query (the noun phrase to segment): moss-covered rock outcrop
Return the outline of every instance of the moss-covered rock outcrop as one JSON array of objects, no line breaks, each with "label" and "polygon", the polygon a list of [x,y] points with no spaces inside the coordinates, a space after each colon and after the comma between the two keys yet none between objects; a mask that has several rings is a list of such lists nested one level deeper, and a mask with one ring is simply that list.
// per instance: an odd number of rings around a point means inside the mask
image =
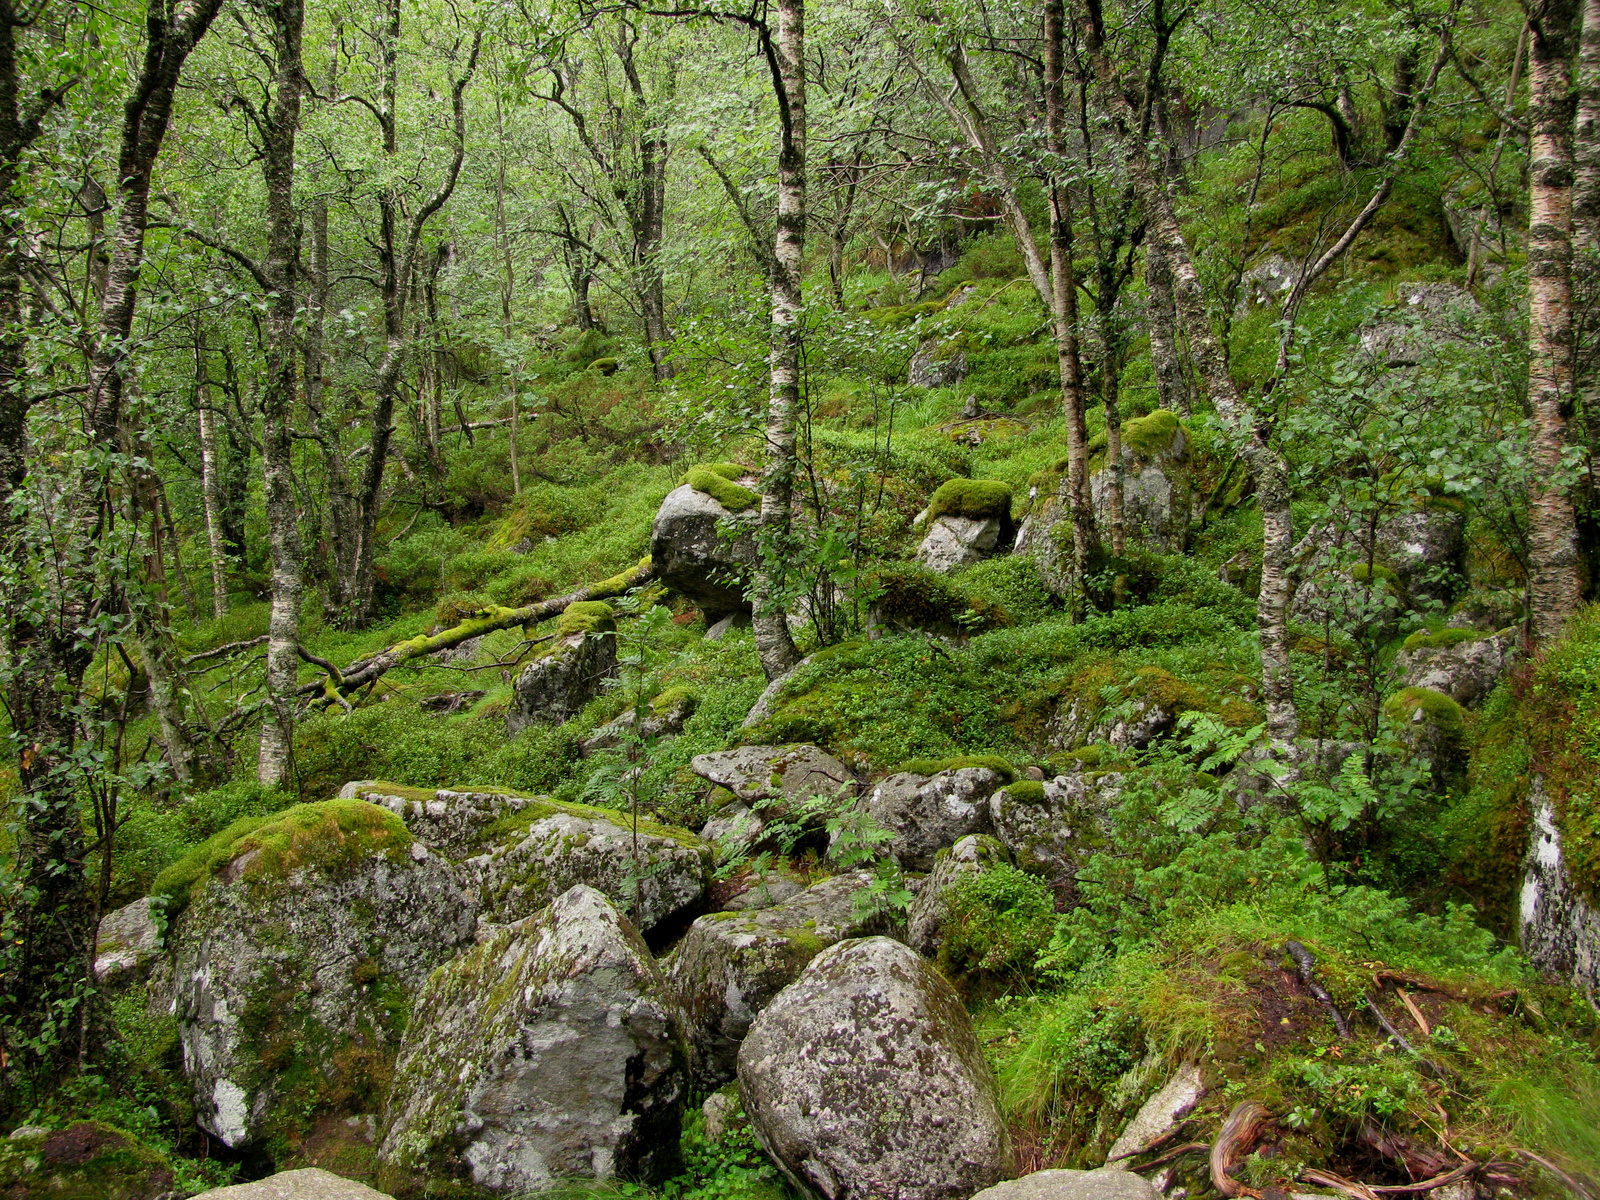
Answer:
[{"label": "moss-covered rock outcrop", "polygon": [[9,1200],[153,1200],[173,1193],[175,1178],[170,1161],[123,1131],[100,1121],[82,1121],[54,1132],[33,1126],[0,1141],[0,1192]]}]

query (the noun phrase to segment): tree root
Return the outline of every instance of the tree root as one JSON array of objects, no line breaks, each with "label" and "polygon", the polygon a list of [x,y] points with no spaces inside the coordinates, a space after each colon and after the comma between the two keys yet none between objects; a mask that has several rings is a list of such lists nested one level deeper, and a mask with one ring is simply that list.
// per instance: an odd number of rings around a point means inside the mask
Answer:
[{"label": "tree root", "polygon": [[1242,1196],[1258,1198],[1260,1194],[1231,1178],[1230,1172],[1249,1152],[1272,1117],[1265,1107],[1254,1101],[1243,1101],[1234,1108],[1225,1122],[1210,1150],[1210,1173],[1213,1185],[1220,1194],[1230,1198]]},{"label": "tree root", "polygon": [[1331,995],[1315,977],[1315,958],[1305,946],[1297,941],[1291,940],[1286,944],[1287,953],[1297,962],[1299,978],[1308,991],[1329,1013],[1341,1039],[1349,1039],[1352,1033],[1348,1022],[1335,1003]]}]

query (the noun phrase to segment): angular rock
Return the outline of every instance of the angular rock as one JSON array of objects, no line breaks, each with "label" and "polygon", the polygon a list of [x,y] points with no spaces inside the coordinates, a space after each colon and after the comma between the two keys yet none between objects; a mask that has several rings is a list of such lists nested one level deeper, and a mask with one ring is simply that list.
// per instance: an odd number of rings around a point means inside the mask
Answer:
[{"label": "angular rock", "polygon": [[731,791],[740,802],[758,808],[763,816],[772,819],[788,819],[796,816],[815,794],[830,797],[854,795],[859,784],[844,763],[811,744],[803,743],[780,746],[748,746],[696,756],[689,766],[695,775]]},{"label": "angular rock", "polygon": [[1181,1065],[1164,1086],[1147,1100],[1124,1129],[1107,1153],[1107,1169],[1129,1171],[1132,1153],[1173,1131],[1195,1107],[1205,1092],[1199,1068],[1193,1062]]},{"label": "angular rock", "polygon": [[1535,967],[1563,979],[1592,999],[1600,992],[1600,909],[1581,892],[1566,866],[1555,808],[1541,775],[1534,775],[1528,800],[1532,819],[1519,899],[1518,931],[1520,947]]},{"label": "angular rock", "polygon": [[1412,367],[1436,353],[1439,345],[1464,341],[1465,323],[1482,311],[1477,301],[1465,288],[1449,283],[1405,283],[1396,287],[1398,305],[1366,323],[1360,334],[1360,349],[1373,361],[1391,369]]},{"label": "angular rock", "polygon": [[1072,593],[1074,580],[1071,546],[1071,528],[1064,500],[1059,496],[1036,497],[1028,514],[1018,527],[1012,553],[1033,557],[1045,587],[1054,597],[1063,598]]},{"label": "angular rock", "polygon": [[1170,699],[1146,694],[1129,696],[1126,704],[1117,706],[1109,715],[1104,706],[1075,697],[1060,707],[1047,726],[1046,734],[1050,747],[1060,750],[1075,750],[1103,741],[1118,750],[1142,750],[1176,730],[1180,710]]},{"label": "angular rock", "polygon": [[1091,1171],[1057,1169],[1038,1172],[1005,1182],[977,1193],[971,1200],[1155,1200],[1158,1194],[1149,1182],[1129,1171],[1102,1169]]},{"label": "angular rock", "polygon": [[749,613],[751,606],[745,595],[746,578],[757,557],[752,532],[725,537],[718,524],[738,519],[713,498],[685,484],[668,493],[653,523],[651,539],[651,560],[658,580],[702,609],[709,625],[735,613]]},{"label": "angular rock", "polygon": [[599,694],[605,681],[614,677],[618,669],[616,638],[577,630],[563,634],[558,630],[556,643],[544,655],[528,663],[516,680],[512,700],[506,715],[507,734],[512,737],[531,724],[557,724],[574,715]]},{"label": "angular rock", "polygon": [[922,883],[909,910],[907,944],[925,957],[936,958],[941,943],[945,916],[944,896],[949,887],[965,875],[978,873],[995,864],[1010,861],[1005,848],[994,837],[970,834],[956,842],[947,853],[938,855],[931,873]]},{"label": "angular rock", "polygon": [[298,1132],[305,1121],[324,1113],[372,1113],[382,1105],[382,1087],[399,1042],[407,1007],[431,971],[473,940],[478,904],[459,884],[449,864],[415,840],[394,814],[365,802],[345,800],[293,807],[242,838],[213,874],[196,882],[171,934],[173,1007],[200,1125],[231,1148],[256,1144],[272,1135]]},{"label": "angular rock", "polygon": [[877,783],[860,805],[878,826],[894,835],[882,848],[906,870],[927,871],[933,868],[935,855],[968,835],[986,831],[989,825],[988,799],[1005,781],[1001,773],[986,767],[969,767],[943,771],[931,776],[908,773],[897,774]]},{"label": "angular rock", "polygon": [[203,1197],[207,1200],[392,1200],[388,1196],[358,1182],[318,1168],[303,1168],[279,1173],[254,1182],[211,1189],[198,1194],[195,1200]]},{"label": "angular rock", "polygon": [[486,920],[508,924],[534,914],[575,885],[584,884],[603,893],[645,933],[696,908],[703,899],[712,866],[712,848],[685,830],[641,819],[636,840],[626,815],[612,810],[538,799],[522,809],[512,827],[504,828],[492,849],[458,863],[458,870],[479,896]]},{"label": "angular rock", "polygon": [[805,885],[780,875],[768,874],[749,877],[750,886],[733,896],[722,905],[721,912],[751,912],[780,905],[805,892]]},{"label": "angular rock", "polygon": [[563,894],[542,913],[501,928],[431,978],[415,1008],[396,1068],[387,1128],[378,1152],[378,1183],[396,1191],[420,1191],[426,1182],[451,1179],[494,1192],[540,1191],[562,1178],[655,1180],[672,1166],[687,1086],[684,1045],[665,981],[638,933],[596,890],[578,885]]},{"label": "angular rock", "polygon": [[725,861],[769,847],[770,841],[766,834],[765,822],[745,805],[735,802],[720,807],[698,832],[702,840],[715,846],[719,860]]},{"label": "angular rock", "polygon": [[1462,708],[1447,694],[1427,688],[1414,687],[1400,690],[1384,702],[1382,714],[1404,747],[1429,764],[1436,787],[1442,790],[1466,771],[1469,752],[1466,718]]},{"label": "angular rock", "polygon": [[487,694],[485,690],[470,690],[468,691],[447,691],[424,697],[418,701],[419,707],[424,711],[439,715],[450,715],[470,707]]},{"label": "angular rock", "polygon": [[938,339],[928,339],[922,343],[912,357],[908,365],[908,384],[913,387],[932,388],[951,386],[965,379],[968,369],[967,355],[961,350],[942,355],[943,343]]},{"label": "angular rock", "polygon": [[877,937],[842,942],[824,951],[756,1019],[738,1054],[738,1073],[746,1111],[763,1146],[800,1190],[822,1200],[861,1200],[889,1195],[904,1200],[961,1200],[1001,1179],[1010,1164],[1007,1136],[995,1080],[958,996],[937,970],[899,942]]},{"label": "angular rock", "polygon": [[860,871],[830,878],[776,905],[751,911],[712,913],[697,918],[666,964],[670,985],[684,1015],[696,1088],[712,1089],[734,1079],[739,1046],[756,1015],[825,948],[845,938],[860,936],[874,926],[874,918],[858,919],[854,913],[853,896],[873,881],[872,872]]},{"label": "angular rock", "polygon": [[1414,649],[1403,650],[1396,658],[1395,669],[1400,672],[1402,686],[1426,688],[1449,695],[1459,704],[1472,707],[1486,700],[1507,669],[1515,662],[1517,655],[1515,630],[1504,630],[1495,634],[1486,634],[1452,644],[1436,646],[1420,645]]},{"label": "angular rock", "polygon": [[413,788],[382,781],[357,781],[345,785],[339,792],[340,799],[360,799],[385,808],[399,816],[415,837],[453,860],[482,850],[485,834],[495,822],[518,812],[539,800],[509,792]]},{"label": "angular rock", "polygon": [[973,518],[945,515],[931,521],[916,554],[916,561],[932,570],[946,574],[1006,551],[1009,547],[1009,520],[1001,517],[983,517]]},{"label": "angular rock", "polygon": [[[1175,552],[1186,543],[1192,500],[1188,466],[1188,437],[1175,415],[1161,411],[1125,423],[1122,449],[1124,530],[1127,538],[1164,552]],[[1111,515],[1111,473],[1103,469],[1090,475],[1091,498],[1100,528],[1108,529]]]},{"label": "angular rock", "polygon": [[143,897],[103,917],[98,928],[93,972],[96,982],[107,985],[129,982],[142,976],[160,954],[161,931],[153,914],[151,897]]},{"label": "angular rock", "polygon": [[1080,864],[1103,842],[1108,811],[1122,788],[1122,775],[1114,773],[1095,775],[1081,769],[1037,785],[1014,785],[996,792],[990,800],[990,816],[995,837],[1013,857],[1018,868],[1044,877],[1056,889],[1072,890]]},{"label": "angular rock", "polygon": [[1465,551],[1466,511],[1449,508],[1424,507],[1397,516],[1380,524],[1377,531],[1377,549],[1382,561],[1394,571],[1410,596],[1424,596],[1443,602],[1448,601],[1457,589]]}]

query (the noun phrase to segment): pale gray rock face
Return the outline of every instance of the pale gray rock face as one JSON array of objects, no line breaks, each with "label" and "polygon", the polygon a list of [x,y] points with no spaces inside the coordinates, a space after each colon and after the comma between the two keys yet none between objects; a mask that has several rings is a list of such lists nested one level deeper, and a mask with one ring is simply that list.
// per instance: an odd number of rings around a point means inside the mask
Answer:
[{"label": "pale gray rock face", "polygon": [[357,781],[343,786],[338,796],[344,799],[361,799],[385,808],[401,817],[413,835],[433,849],[453,859],[469,855],[480,849],[484,834],[493,823],[537,801],[530,798],[500,792],[417,789],[402,787],[381,781]]},{"label": "pale gray rock face", "polygon": [[757,878],[750,886],[727,901],[722,907],[723,912],[750,912],[770,908],[786,902],[807,891],[805,885],[779,875],[769,874]]},{"label": "pale gray rock face", "polygon": [[858,785],[854,776],[842,762],[813,745],[804,743],[781,746],[748,746],[697,756],[689,766],[694,774],[732,792],[741,803],[758,807],[765,817],[784,818],[794,815],[813,796],[854,795]]},{"label": "pale gray rock face", "polygon": [[971,1200],[1156,1200],[1157,1193],[1147,1181],[1131,1172],[1102,1169],[1091,1171],[1057,1169],[1038,1172],[1000,1184],[977,1193]]},{"label": "pale gray rock face", "polygon": [[1047,727],[1047,739],[1053,748],[1063,750],[1078,749],[1104,740],[1118,750],[1142,750],[1176,730],[1179,713],[1176,708],[1149,696],[1135,696],[1114,715],[1109,716],[1101,709],[1075,697],[1059,709]]},{"label": "pale gray rock face", "polygon": [[198,1194],[196,1199],[215,1200],[392,1200],[388,1196],[358,1182],[338,1176],[319,1168],[303,1168],[276,1174],[254,1182],[211,1189]]},{"label": "pale gray rock face", "polygon": [[1044,585],[1057,598],[1069,596],[1073,588],[1074,572],[1072,561],[1070,525],[1065,504],[1058,495],[1038,498],[1032,509],[1018,528],[1011,553],[1033,557]]},{"label": "pale gray rock face", "polygon": [[1518,924],[1520,946],[1534,966],[1560,977],[1594,1001],[1600,991],[1600,910],[1580,893],[1565,863],[1556,813],[1541,776],[1535,774],[1529,797],[1532,821],[1519,901]]},{"label": "pale gray rock face", "polygon": [[[763,690],[741,723],[741,728],[747,728],[758,724],[771,715],[785,686],[791,681],[797,671],[809,664],[815,655],[808,655],[797,663],[789,670],[771,680]],[[793,629],[794,623],[791,618],[790,623]]]},{"label": "pale gray rock face", "polygon": [[1403,651],[1396,658],[1395,667],[1401,674],[1401,687],[1424,687],[1447,694],[1464,706],[1473,707],[1485,701],[1507,669],[1516,661],[1517,651],[1514,631],[1507,630],[1451,646]]},{"label": "pale gray rock face", "polygon": [[899,942],[875,937],[841,942],[816,957],[798,980],[778,995],[755,1020],[739,1052],[738,1071],[745,1107],[762,1145],[804,1195],[831,1200],[865,1200],[889,1196],[905,1200],[962,1200],[1002,1178],[1011,1159],[995,1081],[960,999],[936,969]]},{"label": "pale gray rock face", "polygon": [[637,842],[624,814],[602,809],[534,800],[527,826],[507,832],[492,849],[458,863],[460,875],[478,894],[486,919],[503,924],[529,917],[576,884],[583,884],[601,891],[645,933],[701,903],[710,878],[712,848],[688,832],[641,821]]},{"label": "pale gray rock face", "polygon": [[[1176,551],[1184,543],[1190,516],[1191,498],[1188,470],[1188,438],[1181,425],[1169,445],[1149,459],[1142,458],[1128,445],[1123,445],[1123,516],[1125,533],[1129,540],[1142,543],[1164,552]],[[1108,529],[1111,515],[1111,481],[1108,471],[1100,470],[1090,476],[1090,490],[1097,523],[1101,529]]]},{"label": "pale gray rock face", "polygon": [[329,830],[324,843],[300,848],[299,863],[282,872],[265,870],[261,850],[248,849],[209,880],[175,923],[170,937],[172,1004],[200,1125],[231,1148],[251,1145],[275,1126],[294,1123],[307,1097],[279,1097],[279,1085],[289,1067],[302,1064],[324,1080],[328,1094],[347,1089],[377,1107],[382,1095],[367,1095],[398,1047],[403,1010],[432,970],[472,941],[478,904],[459,884],[448,862],[406,837],[362,853]]},{"label": "pale gray rock face", "polygon": [[1193,1110],[1205,1093],[1199,1067],[1193,1063],[1185,1063],[1177,1070],[1163,1087],[1148,1099],[1118,1137],[1107,1154],[1107,1169],[1129,1171],[1131,1159],[1126,1157],[1172,1131]]},{"label": "pale gray rock face", "polygon": [[938,855],[932,871],[918,890],[909,911],[907,944],[926,957],[936,957],[942,940],[945,894],[950,886],[966,875],[979,873],[995,864],[1008,861],[1009,857],[1003,846],[993,837],[970,834],[956,842],[947,853]]},{"label": "pale gray rock face", "polygon": [[580,744],[583,754],[588,755],[600,750],[614,748],[621,745],[626,737],[637,729],[638,735],[646,739],[667,737],[681,732],[685,723],[694,710],[694,701],[688,697],[683,697],[661,712],[650,711],[639,721],[631,709],[595,731]]},{"label": "pale gray rock face", "polygon": [[879,826],[894,835],[884,848],[905,870],[931,871],[936,854],[968,835],[986,831],[989,825],[988,799],[1004,782],[1000,774],[988,768],[974,767],[943,771],[933,776],[900,773],[878,783],[862,801],[862,808]]},{"label": "pale gray rock face", "polygon": [[[749,613],[751,605],[744,595],[745,578],[757,557],[752,533],[742,533],[730,539],[719,532],[719,523],[735,517],[713,498],[685,484],[668,493],[652,525],[651,560],[658,580],[700,607],[711,625],[733,613]],[[741,485],[755,487],[754,480],[745,480]]]},{"label": "pale gray rock face", "polygon": [[659,968],[636,931],[601,893],[578,885],[534,917],[500,929],[431,977],[417,1004],[397,1063],[387,1129],[378,1151],[378,1183],[394,1189],[419,1177],[454,1178],[494,1192],[534,1192],[562,1178],[654,1180],[669,1168],[678,1140],[687,1081],[680,1026]]},{"label": "pale gray rock face", "polygon": [[793,982],[816,954],[838,941],[868,932],[874,921],[854,917],[852,897],[873,881],[871,872],[860,871],[832,877],[771,906],[753,910],[715,913],[698,917],[666,963],[670,985],[684,1015],[695,1086],[703,1090],[718,1087],[734,1078],[738,1049],[756,1015],[786,986]]},{"label": "pale gray rock face", "polygon": [[946,574],[1006,551],[1007,521],[1000,517],[973,518],[945,515],[934,519],[929,525],[916,554],[916,561],[932,570]]},{"label": "pale gray rock face", "polygon": [[1360,348],[1370,359],[1389,369],[1413,367],[1433,356],[1441,344],[1460,343],[1464,339],[1467,322],[1481,311],[1476,299],[1464,288],[1448,283],[1406,283],[1396,287],[1398,303],[1394,309],[1369,321],[1360,332]]},{"label": "pale gray rock face", "polygon": [[1082,862],[1104,839],[1106,815],[1121,789],[1121,774],[1094,775],[1080,770],[1045,782],[1043,802],[1019,799],[1005,788],[995,793],[989,803],[994,836],[1015,859],[1017,867],[1043,877],[1057,887],[1071,886]]},{"label": "pale gray rock face", "polygon": [[150,897],[143,897],[102,917],[98,928],[93,973],[97,983],[108,985],[130,982],[143,975],[159,956],[161,945],[161,933],[152,910]]},{"label": "pale gray rock face", "polygon": [[1237,315],[1244,316],[1251,308],[1280,303],[1292,290],[1299,276],[1298,266],[1282,255],[1275,253],[1269,253],[1248,269],[1243,276]]},{"label": "pale gray rock face", "polygon": [[964,351],[958,351],[945,357],[939,357],[941,342],[937,339],[930,339],[923,342],[908,364],[908,384],[915,387],[930,388],[951,386],[965,379],[968,369],[967,357]]},{"label": "pale gray rock face", "polygon": [[765,822],[745,805],[736,802],[721,806],[698,832],[701,839],[715,846],[720,860],[725,860],[767,848],[770,843],[765,831]]},{"label": "pale gray rock face", "polygon": [[616,638],[611,636],[593,636],[577,632],[565,635],[551,652],[528,663],[516,680],[512,700],[506,715],[507,735],[514,736],[529,725],[559,723],[574,715],[599,694],[606,680],[616,677],[618,668]]}]

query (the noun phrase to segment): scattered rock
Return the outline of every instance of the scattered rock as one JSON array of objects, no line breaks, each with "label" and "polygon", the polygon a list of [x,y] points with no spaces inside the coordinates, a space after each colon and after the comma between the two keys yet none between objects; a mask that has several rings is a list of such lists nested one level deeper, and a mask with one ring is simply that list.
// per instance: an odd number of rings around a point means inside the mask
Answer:
[{"label": "scattered rock", "polygon": [[1119,1136],[1108,1152],[1106,1168],[1119,1171],[1129,1171],[1131,1159],[1125,1157],[1168,1134],[1192,1111],[1205,1092],[1198,1065],[1185,1062],[1161,1089],[1149,1098]]},{"label": "scattered rock", "polygon": [[965,379],[968,369],[968,361],[964,350],[950,348],[946,342],[939,339],[929,339],[924,341],[913,355],[908,365],[908,385],[923,388],[935,388],[955,385]]},{"label": "scattered rock", "polygon": [[853,796],[859,784],[844,763],[809,743],[778,746],[751,745],[697,756],[689,763],[692,773],[728,790],[743,804],[758,806],[764,816],[774,819],[793,819],[813,796]]},{"label": "scattered rock", "polygon": [[1429,763],[1436,787],[1442,790],[1465,771],[1469,749],[1465,713],[1459,704],[1446,693],[1422,687],[1411,687],[1400,690],[1383,703],[1383,716],[1409,750]]},{"label": "scattered rock", "polygon": [[779,874],[751,875],[748,879],[750,886],[729,899],[722,905],[721,912],[751,912],[772,907],[784,903],[806,891],[806,886]]},{"label": "scattered rock", "polygon": [[362,1184],[318,1168],[303,1168],[279,1173],[254,1182],[212,1189],[199,1194],[195,1199],[218,1200],[393,1200],[388,1196]]},{"label": "scattered rock", "polygon": [[1360,333],[1360,349],[1373,361],[1392,370],[1414,366],[1436,352],[1440,344],[1461,343],[1466,339],[1466,323],[1481,312],[1478,303],[1467,289],[1448,283],[1401,283],[1396,290],[1396,303],[1392,309],[1368,321]]},{"label": "scattered rock", "polygon": [[1107,813],[1121,790],[1122,776],[1116,773],[1096,774],[1082,769],[1041,783],[1016,783],[995,793],[990,800],[990,815],[995,837],[1013,857],[1019,868],[1044,877],[1054,888],[1071,892],[1081,861],[1103,841]]},{"label": "scattered rock", "polygon": [[1464,511],[1451,508],[1430,506],[1404,513],[1381,523],[1377,531],[1377,549],[1382,561],[1393,570],[1408,594],[1446,602],[1453,596],[1459,583],[1465,546],[1466,515]]},{"label": "scattered rock", "polygon": [[916,554],[917,561],[932,570],[947,574],[1005,551],[1008,547],[1007,527],[1009,520],[996,517],[979,517],[941,516],[931,521]]},{"label": "scattered rock", "polygon": [[1065,502],[1058,496],[1047,496],[1035,499],[1028,514],[1018,527],[1012,553],[1034,558],[1042,583],[1053,596],[1064,598],[1072,593],[1074,581],[1071,528]]},{"label": "scattered rock", "polygon": [[1299,270],[1296,264],[1279,253],[1269,253],[1245,272],[1242,278],[1237,314],[1243,316],[1253,307],[1276,304],[1283,300],[1294,287],[1299,277]]},{"label": "scattered rock", "polygon": [[801,668],[809,664],[815,656],[811,655],[800,660],[793,668],[769,681],[741,723],[741,728],[753,727],[770,716],[784,687]]},{"label": "scattered rock", "polygon": [[327,1112],[372,1112],[378,1108],[409,1003],[431,971],[472,941],[478,908],[475,899],[461,888],[448,863],[415,840],[396,815],[371,804],[348,800],[296,806],[241,839],[232,858],[194,885],[193,897],[172,928],[174,1010],[200,1125],[231,1148],[254,1144],[271,1135],[298,1132],[306,1118]]},{"label": "scattered rock", "polygon": [[969,767],[943,771],[931,776],[908,773],[895,774],[875,785],[860,806],[882,828],[894,835],[883,848],[906,870],[927,871],[932,869],[936,853],[970,834],[987,831],[989,820],[987,800],[1005,780],[999,772],[985,767]]},{"label": "scattered rock", "polygon": [[709,1142],[717,1142],[733,1131],[747,1124],[738,1093],[738,1086],[734,1085],[712,1093],[702,1105],[705,1138]]},{"label": "scattered rock", "polygon": [[720,858],[725,859],[749,854],[768,847],[765,822],[747,806],[733,801],[717,809],[698,833],[702,840],[715,846]]},{"label": "scattered rock", "polygon": [[1524,862],[1518,917],[1519,944],[1534,966],[1567,981],[1594,1001],[1600,990],[1600,910],[1578,889],[1564,861],[1561,835],[1555,809],[1541,775],[1535,774],[1530,788],[1529,805],[1532,816],[1529,845]]},{"label": "scattered rock", "polygon": [[993,837],[969,834],[955,843],[948,851],[937,856],[931,873],[918,890],[909,911],[907,944],[927,958],[935,958],[941,945],[944,917],[944,892],[963,875],[980,872],[997,863],[1010,861],[1005,848]]},{"label": "scattered rock", "polygon": [[860,871],[832,877],[776,905],[752,911],[714,913],[698,917],[666,963],[670,984],[684,1015],[696,1088],[713,1089],[734,1078],[738,1049],[756,1015],[828,945],[870,931],[874,921],[855,917],[853,897],[873,880],[871,872]]},{"label": "scattered rock", "polygon": [[482,850],[485,833],[495,822],[540,802],[534,798],[507,792],[412,788],[383,781],[358,781],[344,785],[338,794],[341,799],[360,799],[385,808],[399,816],[415,837],[450,858],[461,858]]},{"label": "scattered rock", "polygon": [[484,690],[444,692],[425,697],[418,701],[419,707],[425,711],[438,715],[450,715],[470,707],[487,694]]},{"label": "scattered rock", "polygon": [[714,625],[729,614],[749,613],[751,607],[744,590],[747,573],[756,560],[755,542],[751,532],[725,538],[718,525],[736,516],[708,495],[685,483],[667,495],[652,525],[651,559],[658,580],[702,609],[709,624]]},{"label": "scattered rock", "polygon": [[738,1055],[738,1072],[746,1110],[762,1144],[798,1189],[827,1200],[891,1196],[904,1200],[957,1200],[998,1181],[1010,1166],[1007,1135],[994,1078],[958,996],[937,970],[905,946],[882,936],[842,942],[824,951],[756,1019]]},{"label": "scattered rock", "polygon": [[1496,633],[1448,630],[1435,635],[1415,635],[1407,640],[1406,647],[1396,658],[1395,666],[1404,687],[1426,688],[1449,695],[1459,704],[1472,707],[1486,700],[1504,673],[1517,659],[1515,630],[1507,629]]},{"label": "scattered rock", "polygon": [[705,640],[712,641],[720,641],[735,629],[749,627],[750,621],[748,614],[740,613],[730,613],[709,625],[704,635]]},{"label": "scattered rock", "polygon": [[1103,1169],[1091,1171],[1057,1169],[1038,1172],[1005,1182],[977,1193],[971,1200],[1156,1200],[1157,1192],[1147,1181],[1131,1172]]},{"label": "scattered rock", "polygon": [[637,721],[635,712],[631,709],[595,731],[581,743],[582,754],[587,755],[599,750],[613,748],[622,744],[624,738],[637,727],[640,736],[649,740],[678,734],[696,708],[696,696],[687,692],[678,692],[658,698],[651,704],[649,712],[642,721]]},{"label": "scattered rock", "polygon": [[95,981],[103,985],[117,985],[135,980],[143,975],[159,955],[161,946],[161,930],[155,918],[150,897],[143,897],[103,917],[98,928],[93,972]]},{"label": "scattered rock", "polygon": [[605,680],[615,677],[618,669],[616,637],[606,635],[616,629],[610,606],[602,602],[572,604],[558,620],[554,643],[539,657],[530,662],[518,676],[506,718],[507,736],[514,736],[529,725],[559,723],[574,715],[599,694]]},{"label": "scattered rock", "polygon": [[641,819],[636,840],[626,815],[610,810],[539,799],[522,809],[512,827],[503,829],[494,848],[458,864],[463,876],[477,889],[486,919],[499,923],[511,923],[535,913],[575,885],[583,884],[603,892],[647,934],[663,923],[695,909],[703,900],[712,864],[712,848],[687,831]]},{"label": "scattered rock", "polygon": [[681,1032],[660,971],[638,933],[598,891],[578,885],[540,913],[495,933],[431,977],[415,1008],[396,1069],[388,1127],[379,1149],[378,1183],[396,1190],[424,1177],[453,1179],[496,1192],[540,1191],[558,1179],[658,1179],[675,1160],[687,1081]]}]

